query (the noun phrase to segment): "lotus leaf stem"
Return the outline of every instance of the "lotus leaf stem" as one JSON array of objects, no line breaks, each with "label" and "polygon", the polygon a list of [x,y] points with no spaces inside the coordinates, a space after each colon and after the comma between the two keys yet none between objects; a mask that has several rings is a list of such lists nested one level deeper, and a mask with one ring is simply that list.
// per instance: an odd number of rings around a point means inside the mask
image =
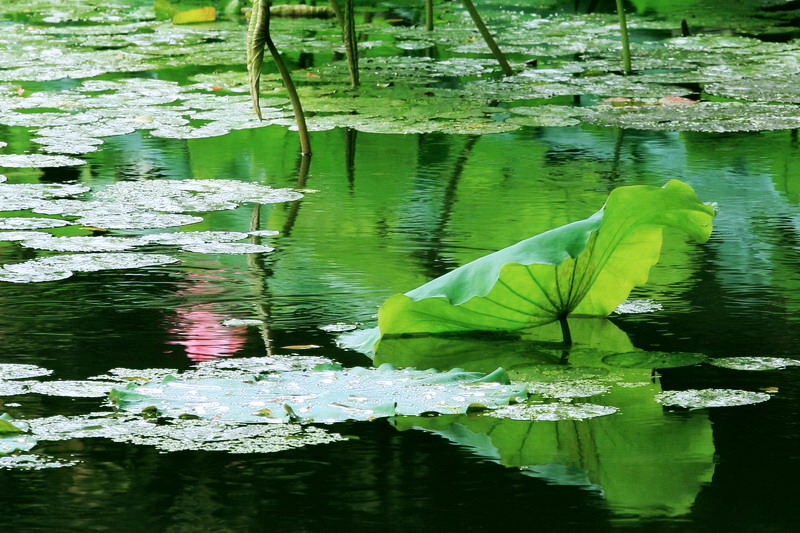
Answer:
[{"label": "lotus leaf stem", "polygon": [[619,19],[622,47],[624,74],[628,75],[632,73],[631,62],[630,45],[625,12],[623,4],[623,0],[616,0],[617,10]]},{"label": "lotus leaf stem", "polygon": [[343,37],[351,84],[352,87],[359,87],[358,57],[357,42],[355,28],[354,0],[345,0]]},{"label": "lotus leaf stem", "polygon": [[344,20],[344,16],[340,5],[338,0],[329,0],[329,4],[334,13],[340,27],[343,29],[345,25]]},{"label": "lotus leaf stem", "polygon": [[559,321],[561,328],[563,343],[566,345],[572,345],[572,338],[566,314],[559,316]]},{"label": "lotus leaf stem", "polygon": [[425,10],[426,22],[425,29],[428,31],[433,31],[434,27],[433,16],[433,0],[425,0]]},{"label": "lotus leaf stem", "polygon": [[514,73],[504,55],[486,26],[472,0],[462,0],[462,3],[467,10],[487,45],[490,49],[500,65],[504,75],[509,76]]}]

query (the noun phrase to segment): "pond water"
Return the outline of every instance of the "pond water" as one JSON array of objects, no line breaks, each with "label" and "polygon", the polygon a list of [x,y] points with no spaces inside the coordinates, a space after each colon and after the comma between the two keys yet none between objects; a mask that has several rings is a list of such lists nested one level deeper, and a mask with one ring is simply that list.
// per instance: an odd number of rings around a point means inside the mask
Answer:
[{"label": "pond water", "polygon": [[[618,91],[584,81],[619,74],[613,19],[577,2],[486,3],[516,69],[535,55],[559,82],[544,88],[517,79],[500,88],[495,65],[475,41],[459,7],[446,4],[435,40],[408,26],[425,16],[417,3],[359,3],[367,105],[350,101],[331,20],[273,21],[312,114],[314,157],[301,159],[279,80],[267,64],[262,88],[265,123],[253,123],[243,70],[243,19],[236,14],[209,25],[179,26],[153,19],[152,2],[59,2],[14,0],[4,18],[0,95],[0,260],[0,412],[35,429],[12,435],[31,443],[0,457],[0,502],[11,531],[200,531],[489,530],[523,526],[551,531],[668,530],[788,531],[794,530],[800,409],[800,153],[796,84],[776,85],[780,67],[790,82],[800,71],[791,11],[757,9],[780,2],[745,2],[736,17],[720,20],[711,2],[631,2],[633,41],[643,68]],[[370,357],[337,346],[338,331],[375,324],[378,305],[478,257],[598,211],[613,188],[629,185],[660,185],[678,178],[719,207],[710,241],[699,246],[667,231],[660,262],[627,304],[607,319],[572,318],[576,347],[552,349],[559,332],[547,329],[520,334],[387,341],[373,363],[489,373],[501,366],[540,401],[518,410],[408,416],[398,403],[394,416],[310,424],[269,424],[292,434],[254,437],[249,448],[190,444],[193,433],[172,434],[169,446],[147,434],[92,434],[108,417],[45,438],[35,424],[45,417],[111,413],[106,391],[144,378],[196,371],[248,358],[244,371],[306,372],[318,363],[371,368]],[[678,95],[743,108],[722,119],[715,113],[626,124],[602,98],[640,96],[645,100]],[[669,29],[686,14],[708,41],[688,41]],[[524,17],[545,17],[527,30],[554,25],[540,42],[514,25]],[[47,229],[20,219],[65,219],[68,225]],[[585,61],[594,61],[582,81],[563,75]],[[87,254],[69,263],[41,267],[43,258]],[[170,420],[137,421],[125,427],[170,427]],[[661,47],[672,43],[674,69],[665,68]],[[739,406],[724,391],[754,392]],[[410,73],[408,64],[433,63],[427,71]],[[21,231],[45,232],[52,237],[10,236]],[[675,83],[640,79],[668,73]],[[377,81],[385,68],[396,68],[391,80]],[[704,390],[687,400],[670,392]],[[713,83],[737,89],[700,92]],[[517,102],[503,95],[527,89]],[[785,358],[736,361],[732,357]]]}]

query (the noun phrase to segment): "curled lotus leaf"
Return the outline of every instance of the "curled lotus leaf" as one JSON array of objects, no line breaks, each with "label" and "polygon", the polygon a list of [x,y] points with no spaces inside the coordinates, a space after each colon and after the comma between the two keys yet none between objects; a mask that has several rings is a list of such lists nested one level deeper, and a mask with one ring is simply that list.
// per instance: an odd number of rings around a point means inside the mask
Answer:
[{"label": "curled lotus leaf", "polygon": [[642,186],[621,187],[612,191],[604,207],[587,219],[569,224],[533,237],[460,267],[409,292],[392,296],[379,308],[377,329],[349,335],[345,346],[370,352],[384,335],[429,334],[462,331],[495,331],[514,330],[547,324],[571,315],[605,316],[612,312],[628,295],[632,288],[647,281],[649,270],[659,259],[663,226],[681,230],[698,242],[704,242],[710,235],[714,211],[712,205],[701,203],[690,186],[677,180],[671,180],[664,187]]}]

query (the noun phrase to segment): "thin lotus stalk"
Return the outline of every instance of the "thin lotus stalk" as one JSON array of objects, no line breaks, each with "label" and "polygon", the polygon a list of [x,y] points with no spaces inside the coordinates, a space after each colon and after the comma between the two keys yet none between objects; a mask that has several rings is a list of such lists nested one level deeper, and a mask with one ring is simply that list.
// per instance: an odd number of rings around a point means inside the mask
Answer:
[{"label": "thin lotus stalk", "polygon": [[509,76],[514,73],[507,60],[483,21],[472,0],[462,0],[462,3],[467,10],[487,45],[500,65],[504,75]]},{"label": "thin lotus stalk", "polygon": [[344,20],[344,16],[340,5],[338,0],[329,0],[329,4],[334,13],[340,27],[343,29],[345,25]]},{"label": "thin lotus stalk", "polygon": [[359,87],[358,57],[357,42],[355,28],[354,0],[345,0],[344,18],[343,37],[351,84],[352,87]]},{"label": "thin lotus stalk", "polygon": [[302,154],[311,154],[310,140],[301,103],[290,73],[270,36],[269,27],[270,20],[268,0],[254,0],[248,32],[247,45],[247,63],[251,96],[257,116],[262,119],[259,100],[259,88],[265,47],[269,50],[280,74],[292,105],[300,139],[301,149]]},{"label": "thin lotus stalk", "polygon": [[618,13],[621,37],[624,74],[628,75],[632,73],[629,37],[627,27],[626,16],[623,4],[623,0],[616,0],[617,11]]},{"label": "thin lotus stalk", "polygon": [[426,24],[425,29],[428,31],[433,31],[434,27],[433,16],[433,0],[425,0],[425,6]]}]

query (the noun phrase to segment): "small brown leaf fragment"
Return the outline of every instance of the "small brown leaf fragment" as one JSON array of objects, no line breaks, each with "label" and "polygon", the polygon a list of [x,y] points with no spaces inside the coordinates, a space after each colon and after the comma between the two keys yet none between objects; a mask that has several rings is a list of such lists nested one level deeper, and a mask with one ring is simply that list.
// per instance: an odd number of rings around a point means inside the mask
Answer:
[{"label": "small brown leaf fragment", "polygon": [[771,387],[763,387],[759,389],[763,391],[772,394],[777,393],[779,390],[779,388],[774,386],[769,386]]},{"label": "small brown leaf fragment", "polygon": [[699,102],[687,98],[675,96],[666,96],[659,99],[658,102],[661,106],[666,106],[670,107],[675,106],[685,106],[698,105]]},{"label": "small brown leaf fragment", "polygon": [[309,349],[313,349],[320,348],[320,345],[308,344],[306,345],[290,345],[284,346],[281,348],[286,349],[302,350]]}]

